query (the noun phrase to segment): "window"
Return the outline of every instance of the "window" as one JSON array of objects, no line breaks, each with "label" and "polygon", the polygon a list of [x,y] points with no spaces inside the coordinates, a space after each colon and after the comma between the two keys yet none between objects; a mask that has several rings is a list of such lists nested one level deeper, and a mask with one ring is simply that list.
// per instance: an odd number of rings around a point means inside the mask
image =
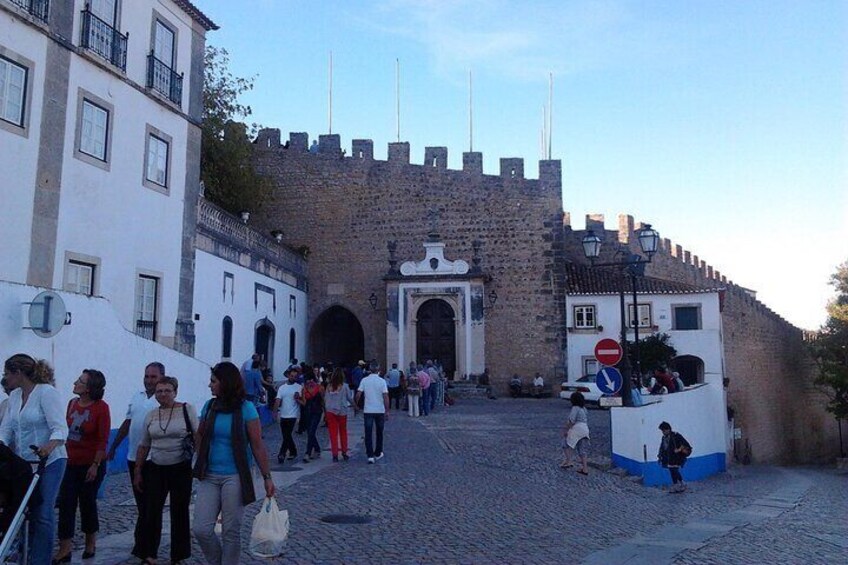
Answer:
[{"label": "window", "polygon": [[115,22],[116,9],[115,8],[115,0],[89,0],[90,11],[101,20],[112,27]]},{"label": "window", "polygon": [[82,108],[82,118],[80,144],[80,151],[96,158],[102,161],[106,161],[107,134],[109,116],[108,111],[85,99]]},{"label": "window", "polygon": [[700,306],[673,306],[673,330],[696,330],[701,329],[700,312]]},{"label": "window", "polygon": [[295,295],[290,295],[289,299],[289,303],[290,317],[294,318],[297,314],[297,310],[296,297]]},{"label": "window", "polygon": [[289,359],[293,361],[296,357],[295,349],[296,351],[296,334],[295,329],[291,328],[289,335]]},{"label": "window", "polygon": [[157,328],[156,327],[157,320],[156,315],[158,295],[159,278],[145,275],[139,275],[136,286],[136,303],[135,308],[136,330],[137,334],[148,339],[155,340]]},{"label": "window", "polygon": [[573,313],[573,327],[576,329],[594,329],[596,325],[595,306],[587,306],[574,306]]},{"label": "window", "polygon": [[27,84],[27,69],[0,55],[0,119],[22,127],[24,123],[25,97]]},{"label": "window", "polygon": [[227,295],[229,294],[232,303],[234,300],[234,274],[228,272],[224,272],[223,287],[223,301],[226,302]]},{"label": "window", "polygon": [[65,290],[85,295],[92,296],[94,292],[94,286],[95,266],[96,265],[72,260],[67,263],[65,277]]},{"label": "window", "polygon": [[222,323],[222,358],[228,358],[232,357],[232,343],[233,321],[229,316],[225,316]]},{"label": "window", "polygon": [[157,59],[169,67],[173,67],[175,36],[174,32],[166,25],[162,21],[157,19],[154,24],[153,53]]},{"label": "window", "polygon": [[161,94],[175,104],[180,105],[182,98],[182,87],[183,77],[176,72],[176,29],[171,26],[154,11],[153,27],[151,33],[152,42],[151,51],[148,57],[148,63],[147,86]]},{"label": "window", "polygon": [[583,371],[583,377],[590,377],[594,378],[600,370],[600,365],[598,361],[593,357],[582,357]]},{"label": "window", "polygon": [[[639,319],[639,328],[648,328],[652,327],[651,304],[638,304]],[[634,327],[634,311],[633,304],[628,304],[628,327]]]},{"label": "window", "polygon": [[143,184],[148,188],[167,194],[170,183],[170,149],[172,145],[172,137],[154,127],[147,125],[143,180]]}]

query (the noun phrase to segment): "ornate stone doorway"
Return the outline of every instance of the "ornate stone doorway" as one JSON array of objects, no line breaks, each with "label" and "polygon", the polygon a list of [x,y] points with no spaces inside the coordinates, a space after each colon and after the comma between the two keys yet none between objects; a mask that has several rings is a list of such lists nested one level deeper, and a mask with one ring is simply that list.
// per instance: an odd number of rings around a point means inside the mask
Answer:
[{"label": "ornate stone doorway", "polygon": [[273,370],[275,337],[275,328],[273,323],[267,317],[256,323],[255,330],[255,353],[259,354],[266,363],[268,367]]},{"label": "ornate stone doorway", "polygon": [[456,324],[454,312],[450,305],[445,301],[440,299],[429,299],[420,306],[417,314],[416,341],[417,361],[422,363],[428,360],[437,359],[441,362],[446,375],[453,375],[456,368]]},{"label": "ornate stone doorway", "polygon": [[349,310],[341,306],[336,305],[329,308],[319,315],[312,327],[310,334],[310,361],[321,364],[332,362],[337,365],[350,366],[356,364],[357,360],[364,359],[364,333],[361,325],[356,316]]}]

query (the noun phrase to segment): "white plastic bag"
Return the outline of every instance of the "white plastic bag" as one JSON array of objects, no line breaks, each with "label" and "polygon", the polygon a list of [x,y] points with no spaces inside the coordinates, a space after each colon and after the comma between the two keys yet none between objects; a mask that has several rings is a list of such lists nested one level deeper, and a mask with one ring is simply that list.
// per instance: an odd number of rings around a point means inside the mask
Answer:
[{"label": "white plastic bag", "polygon": [[272,558],[281,555],[286,545],[289,529],[289,519],[287,510],[280,510],[275,499],[266,497],[254,520],[249,547],[250,553],[259,558]]}]

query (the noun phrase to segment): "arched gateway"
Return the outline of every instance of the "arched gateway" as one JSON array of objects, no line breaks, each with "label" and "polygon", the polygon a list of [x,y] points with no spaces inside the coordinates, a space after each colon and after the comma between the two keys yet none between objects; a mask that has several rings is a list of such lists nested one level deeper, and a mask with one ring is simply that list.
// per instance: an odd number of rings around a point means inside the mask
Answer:
[{"label": "arched gateway", "polygon": [[416,342],[416,349],[419,362],[438,359],[447,375],[453,375],[456,368],[456,328],[455,315],[453,309],[444,299],[429,299],[419,307],[417,315]]},{"label": "arched gateway", "polygon": [[310,334],[310,352],[311,360],[317,363],[333,362],[337,365],[348,366],[354,365],[359,360],[364,358],[364,334],[362,326],[356,316],[349,310],[341,306],[336,305],[330,307],[320,314],[313,324]]}]

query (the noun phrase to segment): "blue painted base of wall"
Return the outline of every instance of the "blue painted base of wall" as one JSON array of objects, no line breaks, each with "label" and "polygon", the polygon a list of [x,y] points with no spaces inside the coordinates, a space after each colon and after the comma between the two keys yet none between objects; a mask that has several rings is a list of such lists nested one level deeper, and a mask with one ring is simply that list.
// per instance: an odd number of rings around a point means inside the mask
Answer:
[{"label": "blue painted base of wall", "polygon": [[[670,485],[671,481],[669,471],[657,462],[641,462],[613,453],[612,458],[613,465],[626,470],[629,475],[642,476],[644,486],[651,486]],[[715,453],[707,455],[689,458],[681,470],[684,481],[696,481],[726,471],[726,455],[722,453]]]}]

